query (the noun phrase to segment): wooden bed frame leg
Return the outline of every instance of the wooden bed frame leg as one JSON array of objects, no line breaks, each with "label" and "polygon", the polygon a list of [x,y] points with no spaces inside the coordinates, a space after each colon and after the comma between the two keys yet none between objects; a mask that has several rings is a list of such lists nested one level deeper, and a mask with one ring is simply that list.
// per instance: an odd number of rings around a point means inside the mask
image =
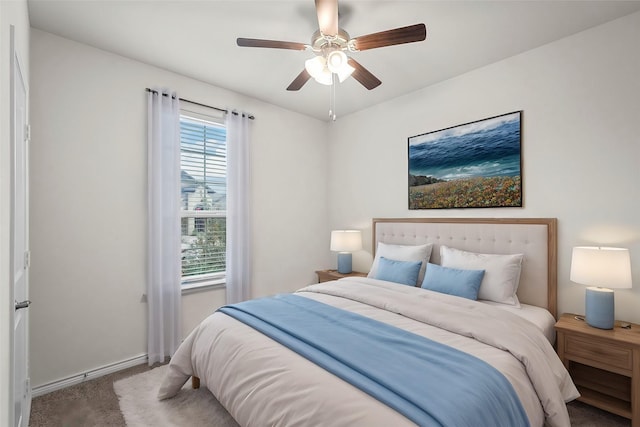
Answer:
[{"label": "wooden bed frame leg", "polygon": [[199,389],[200,387],[200,380],[198,377],[194,376],[192,376],[192,388],[195,389]]}]

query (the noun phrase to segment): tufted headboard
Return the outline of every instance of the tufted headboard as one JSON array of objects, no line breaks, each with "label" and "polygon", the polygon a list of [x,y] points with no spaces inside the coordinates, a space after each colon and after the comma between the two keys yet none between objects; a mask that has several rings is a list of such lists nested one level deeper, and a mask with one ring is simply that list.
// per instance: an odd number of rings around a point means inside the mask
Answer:
[{"label": "tufted headboard", "polygon": [[373,248],[374,254],[379,241],[390,244],[421,244],[430,243],[434,244],[430,262],[440,264],[440,245],[473,252],[501,254],[524,253],[520,282],[517,293],[520,302],[545,308],[556,318],[557,289],[557,220],[553,218],[413,218],[398,219],[378,218],[373,220]]}]

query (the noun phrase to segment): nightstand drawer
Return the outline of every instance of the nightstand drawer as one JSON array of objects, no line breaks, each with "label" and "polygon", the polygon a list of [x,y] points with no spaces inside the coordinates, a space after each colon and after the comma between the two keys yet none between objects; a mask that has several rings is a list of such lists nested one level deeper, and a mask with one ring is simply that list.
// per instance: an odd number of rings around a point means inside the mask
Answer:
[{"label": "nightstand drawer", "polygon": [[592,338],[583,338],[580,336],[570,335],[565,337],[565,354],[568,356],[574,356],[604,364],[608,366],[615,366],[627,370],[631,370],[633,366],[632,361],[633,358],[631,349],[604,341],[596,340]]}]

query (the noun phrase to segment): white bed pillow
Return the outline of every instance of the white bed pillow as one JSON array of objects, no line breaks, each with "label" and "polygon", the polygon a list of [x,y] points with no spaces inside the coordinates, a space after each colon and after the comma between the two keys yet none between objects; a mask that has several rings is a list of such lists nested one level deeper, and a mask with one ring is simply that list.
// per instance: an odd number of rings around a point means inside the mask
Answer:
[{"label": "white bed pillow", "polygon": [[376,278],[380,256],[391,260],[400,261],[422,261],[422,265],[420,269],[417,281],[415,285],[418,285],[422,283],[424,276],[426,267],[430,257],[433,245],[432,244],[414,245],[395,245],[378,242],[375,258],[367,277],[372,278]]},{"label": "white bed pillow", "polygon": [[452,268],[486,270],[478,294],[478,300],[486,300],[521,307],[516,294],[519,283],[523,254],[513,254],[505,255],[473,253],[444,246],[440,246],[441,266]]}]

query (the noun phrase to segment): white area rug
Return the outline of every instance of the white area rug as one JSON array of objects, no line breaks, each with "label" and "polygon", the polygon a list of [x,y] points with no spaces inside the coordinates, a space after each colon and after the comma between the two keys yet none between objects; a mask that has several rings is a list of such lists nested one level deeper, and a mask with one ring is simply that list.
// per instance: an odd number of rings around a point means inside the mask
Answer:
[{"label": "white area rug", "polygon": [[238,426],[234,420],[218,402],[208,389],[203,387],[197,390],[191,389],[191,381],[187,382],[181,391],[173,398],[161,401],[157,400],[157,392],[167,369],[166,365],[131,377],[116,381],[113,386],[119,400],[120,409],[123,414],[128,427],[142,427],[155,426],[168,427],[199,426],[224,427]]}]

